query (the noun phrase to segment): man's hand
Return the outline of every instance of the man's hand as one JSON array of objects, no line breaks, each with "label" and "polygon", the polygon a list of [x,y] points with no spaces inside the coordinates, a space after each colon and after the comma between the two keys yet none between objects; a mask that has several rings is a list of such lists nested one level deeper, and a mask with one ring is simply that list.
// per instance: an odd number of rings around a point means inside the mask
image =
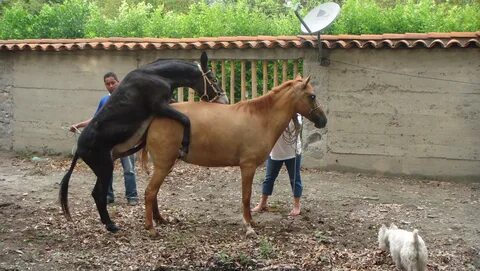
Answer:
[{"label": "man's hand", "polygon": [[72,125],[71,127],[70,125],[69,131],[75,133],[76,132],[80,133],[79,129],[75,126],[77,125]]}]

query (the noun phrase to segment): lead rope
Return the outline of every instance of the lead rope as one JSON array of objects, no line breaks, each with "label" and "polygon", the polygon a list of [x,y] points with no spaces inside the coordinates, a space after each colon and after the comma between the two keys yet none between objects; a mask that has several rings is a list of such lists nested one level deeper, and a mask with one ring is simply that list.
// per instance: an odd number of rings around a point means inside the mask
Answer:
[{"label": "lead rope", "polygon": [[[72,147],[71,153],[73,154],[71,155],[75,155],[76,149],[77,149],[78,135],[82,133],[81,132],[77,127],[74,127],[75,131],[74,130],[73,135],[75,138],[75,143]],[[67,131],[67,135],[70,135],[70,130],[69,132],[70,127],[64,127],[62,126],[61,128]]]},{"label": "lead rope", "polygon": [[[295,140],[295,152],[294,169],[293,188],[293,193],[294,197],[295,198],[296,186],[296,178],[297,162],[297,158],[298,144],[299,142],[297,141],[300,141],[300,146],[302,146],[302,138],[303,124],[303,120],[301,117],[300,130],[300,131],[296,139]],[[294,200],[295,203],[295,199],[294,199]]]},{"label": "lead rope", "polygon": [[78,139],[78,135],[82,133],[81,132],[78,128],[74,127],[75,130],[74,135],[75,139],[75,143],[72,148],[71,153],[73,155],[75,155],[77,149]]}]

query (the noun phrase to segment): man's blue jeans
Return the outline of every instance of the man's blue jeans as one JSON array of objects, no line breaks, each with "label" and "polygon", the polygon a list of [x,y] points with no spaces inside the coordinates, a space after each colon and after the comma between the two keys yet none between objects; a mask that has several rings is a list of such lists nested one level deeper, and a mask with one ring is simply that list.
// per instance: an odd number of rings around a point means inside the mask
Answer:
[{"label": "man's blue jeans", "polygon": [[[125,195],[127,199],[138,199],[136,184],[135,167],[135,155],[131,155],[129,156],[120,158],[121,163],[123,168],[124,175],[125,191]],[[110,182],[107,197],[108,198],[114,200],[114,194],[112,185],[113,181],[113,176]]]},{"label": "man's blue jeans", "polygon": [[[291,188],[295,198],[301,197],[303,189],[300,173],[301,155],[297,155],[296,158],[297,159],[293,158],[285,160],[272,160],[270,156],[268,158],[266,162],[266,175],[262,185],[262,193],[268,196],[272,195],[274,183],[278,175],[283,164],[286,166],[288,173],[290,181]],[[295,184],[293,183],[295,179]]]}]

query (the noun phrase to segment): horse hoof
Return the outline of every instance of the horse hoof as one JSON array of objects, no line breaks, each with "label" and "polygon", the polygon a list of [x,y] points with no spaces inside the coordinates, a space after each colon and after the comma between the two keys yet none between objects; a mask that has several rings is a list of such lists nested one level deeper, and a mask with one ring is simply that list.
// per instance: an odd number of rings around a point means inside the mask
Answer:
[{"label": "horse hoof", "polygon": [[162,218],[160,219],[154,219],[156,225],[160,225],[164,224],[162,225],[168,224],[168,221]]},{"label": "horse hoof", "polygon": [[159,234],[156,230],[152,228],[153,229],[149,229],[148,232],[149,236],[153,239],[155,239],[159,238],[160,235]]},{"label": "horse hoof", "polygon": [[186,156],[186,152],[182,149],[179,150],[178,159],[182,159]]},{"label": "horse hoof", "polygon": [[248,238],[255,238],[257,235],[253,229],[251,228],[249,229],[247,229],[246,236]]},{"label": "horse hoof", "polygon": [[106,229],[110,232],[115,233],[119,231],[121,229],[114,224],[115,223],[109,223],[111,224],[106,224]]}]

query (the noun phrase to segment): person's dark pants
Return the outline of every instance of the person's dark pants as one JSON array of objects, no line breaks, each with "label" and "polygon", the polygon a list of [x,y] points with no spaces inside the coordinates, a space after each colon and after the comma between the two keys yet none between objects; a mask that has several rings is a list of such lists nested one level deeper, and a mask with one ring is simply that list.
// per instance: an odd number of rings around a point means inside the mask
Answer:
[{"label": "person's dark pants", "polygon": [[293,194],[295,198],[300,198],[302,194],[303,188],[300,173],[301,155],[297,155],[296,158],[297,159],[293,158],[285,160],[272,160],[270,156],[268,158],[266,162],[266,175],[262,185],[262,193],[268,196],[272,195],[274,183],[278,175],[283,164],[286,166],[288,173]]}]

